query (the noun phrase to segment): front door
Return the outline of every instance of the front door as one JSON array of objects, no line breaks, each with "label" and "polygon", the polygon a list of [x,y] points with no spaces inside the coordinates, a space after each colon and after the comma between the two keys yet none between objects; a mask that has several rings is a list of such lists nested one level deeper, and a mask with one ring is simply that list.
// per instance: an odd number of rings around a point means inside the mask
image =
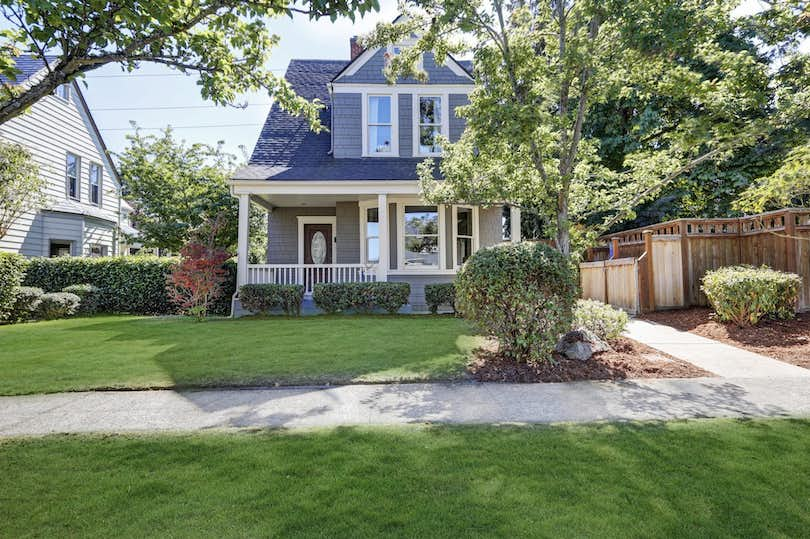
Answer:
[{"label": "front door", "polygon": [[[307,265],[325,265],[332,264],[332,259],[333,255],[332,250],[332,224],[304,224],[304,263]],[[322,282],[331,282],[331,268],[317,267],[305,269],[305,286],[307,291],[311,291],[315,284]]]}]

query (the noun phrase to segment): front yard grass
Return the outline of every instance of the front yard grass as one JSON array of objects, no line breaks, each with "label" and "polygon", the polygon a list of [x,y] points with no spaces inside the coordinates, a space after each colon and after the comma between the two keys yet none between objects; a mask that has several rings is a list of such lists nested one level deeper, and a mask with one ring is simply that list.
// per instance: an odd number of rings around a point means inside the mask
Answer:
[{"label": "front yard grass", "polygon": [[129,436],[60,436],[0,441],[0,476],[7,488],[0,489],[1,535],[11,537],[38,536],[127,537],[160,536],[183,537],[483,537],[727,537],[804,536],[810,528],[810,422],[797,420],[766,421],[716,421],[540,427],[419,427],[380,429],[345,428],[309,431],[275,431]]},{"label": "front yard grass", "polygon": [[0,394],[6,395],[100,389],[130,389],[219,386],[280,385],[390,381],[447,380],[463,376],[469,353],[482,342],[463,320],[445,316],[325,316],[296,318],[238,319],[218,319],[200,323],[181,317],[102,316],[6,326],[0,327]]}]

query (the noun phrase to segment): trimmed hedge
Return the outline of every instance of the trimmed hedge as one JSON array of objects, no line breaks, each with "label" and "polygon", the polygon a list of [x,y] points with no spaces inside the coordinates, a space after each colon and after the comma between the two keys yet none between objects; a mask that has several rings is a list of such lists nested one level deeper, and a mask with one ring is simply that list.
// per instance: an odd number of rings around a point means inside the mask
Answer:
[{"label": "trimmed hedge", "polygon": [[570,330],[573,319],[573,308],[579,292],[577,273],[570,258],[542,243],[523,242],[504,244],[479,250],[466,261],[456,277],[456,291],[457,307],[463,315],[477,325],[481,331],[498,339],[500,353],[516,361],[549,361],[560,336]]},{"label": "trimmed hedge", "polygon": [[438,283],[436,284],[429,284],[425,285],[425,300],[432,314],[436,314],[440,305],[448,305],[452,308],[454,313],[456,312],[455,307],[455,287],[454,283]]},{"label": "trimmed hedge", "polygon": [[254,314],[267,313],[273,309],[280,308],[289,316],[299,316],[301,312],[301,306],[304,294],[304,287],[299,285],[263,284],[243,285],[239,290],[239,296],[242,307]]},{"label": "trimmed hedge", "polygon": [[589,330],[601,339],[606,340],[612,340],[619,337],[629,321],[629,317],[626,312],[596,300],[585,299],[581,299],[576,302],[573,313],[574,315],[573,329],[577,329],[584,328]]},{"label": "trimmed hedge", "polygon": [[719,320],[734,323],[741,326],[755,325],[765,316],[780,319],[790,319],[794,317],[802,278],[795,274],[782,272],[763,266],[758,268],[751,266],[741,265],[720,268],[716,270],[707,272],[702,281],[702,289],[715,311]]},{"label": "trimmed hedge", "polygon": [[[88,284],[99,288],[97,308],[98,312],[148,314],[175,314],[178,308],[170,301],[166,288],[166,280],[177,260],[173,258],[164,258],[145,256],[128,256],[122,257],[82,258],[76,257],[38,258],[29,260],[24,285],[38,287],[49,292],[60,291],[71,285]],[[231,297],[235,291],[235,263],[230,261],[224,265],[230,276],[225,291],[210,312],[223,315],[230,312]]]},{"label": "trimmed hedge", "polygon": [[34,287],[21,287],[15,287],[15,303],[8,321],[14,323],[25,321],[33,319],[39,305],[41,297],[44,293],[42,289]]},{"label": "trimmed hedge", "polygon": [[21,285],[26,267],[26,260],[21,255],[9,253],[0,252],[0,322],[8,320],[11,316],[16,300],[15,289]]},{"label": "trimmed hedge", "polygon": [[91,314],[95,313],[98,307],[100,291],[99,288],[89,284],[79,284],[68,286],[62,289],[62,292],[71,293],[77,295],[81,301],[77,312],[83,314]]},{"label": "trimmed hedge", "polygon": [[46,293],[40,296],[36,310],[35,317],[42,320],[53,320],[67,317],[75,314],[79,307],[81,299],[75,294],[64,292],[57,292],[55,293]]},{"label": "trimmed hedge", "polygon": [[410,287],[409,283],[389,282],[368,282],[364,283],[320,283],[315,285],[313,291],[313,299],[317,307],[328,313],[352,310],[363,313],[368,313],[378,309],[384,310],[391,314],[395,314],[401,307],[407,304],[410,293]]}]

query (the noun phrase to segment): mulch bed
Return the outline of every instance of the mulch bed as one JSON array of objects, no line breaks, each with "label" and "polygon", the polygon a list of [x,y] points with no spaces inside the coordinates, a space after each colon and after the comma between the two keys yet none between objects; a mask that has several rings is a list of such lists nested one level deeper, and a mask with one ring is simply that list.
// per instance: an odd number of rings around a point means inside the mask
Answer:
[{"label": "mulch bed", "polygon": [[714,320],[710,308],[691,308],[682,310],[665,311],[646,314],[643,318],[658,323],[664,324],[705,337],[719,341],[805,368],[810,368],[810,313],[802,313],[792,320],[763,320],[755,327],[740,327],[730,323],[722,323]]},{"label": "mulch bed", "polygon": [[474,359],[468,366],[468,373],[477,381],[530,383],[539,382],[562,382],[584,380],[615,380],[633,378],[692,378],[714,375],[689,363],[679,360],[652,348],[627,338],[621,338],[610,342],[612,351],[596,354],[588,361],[570,360],[556,354],[554,360],[540,363],[518,363],[498,355],[494,344],[486,349],[479,349]]}]

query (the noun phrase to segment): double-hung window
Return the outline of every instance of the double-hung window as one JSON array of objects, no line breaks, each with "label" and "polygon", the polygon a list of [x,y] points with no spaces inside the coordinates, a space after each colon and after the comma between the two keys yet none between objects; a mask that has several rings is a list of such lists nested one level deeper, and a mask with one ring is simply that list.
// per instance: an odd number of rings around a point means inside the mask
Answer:
[{"label": "double-hung window", "polygon": [[380,249],[379,230],[379,212],[378,208],[366,208],[365,240],[365,263],[371,264],[379,262]]},{"label": "double-hung window", "polygon": [[368,95],[367,118],[367,151],[368,155],[391,155],[393,151],[392,95]]},{"label": "double-hung window", "polygon": [[437,137],[441,134],[442,126],[442,100],[441,96],[419,96],[419,119],[418,132],[419,154],[437,154],[442,152]]},{"label": "double-hung window", "polygon": [[79,157],[71,153],[67,153],[66,160],[66,189],[68,197],[76,200],[80,200],[80,185],[79,181],[80,175],[80,162]]},{"label": "double-hung window", "polygon": [[475,248],[474,243],[474,210],[470,207],[456,207],[456,246],[455,261],[456,265],[462,265],[470,256]]},{"label": "double-hung window", "polygon": [[102,171],[101,166],[95,163],[91,163],[89,167],[89,197],[91,204],[100,205],[101,195],[101,183]]},{"label": "double-hung window", "polygon": [[403,248],[403,261],[405,266],[410,268],[429,267],[439,268],[440,255],[439,242],[439,214],[436,206],[404,206]]}]

